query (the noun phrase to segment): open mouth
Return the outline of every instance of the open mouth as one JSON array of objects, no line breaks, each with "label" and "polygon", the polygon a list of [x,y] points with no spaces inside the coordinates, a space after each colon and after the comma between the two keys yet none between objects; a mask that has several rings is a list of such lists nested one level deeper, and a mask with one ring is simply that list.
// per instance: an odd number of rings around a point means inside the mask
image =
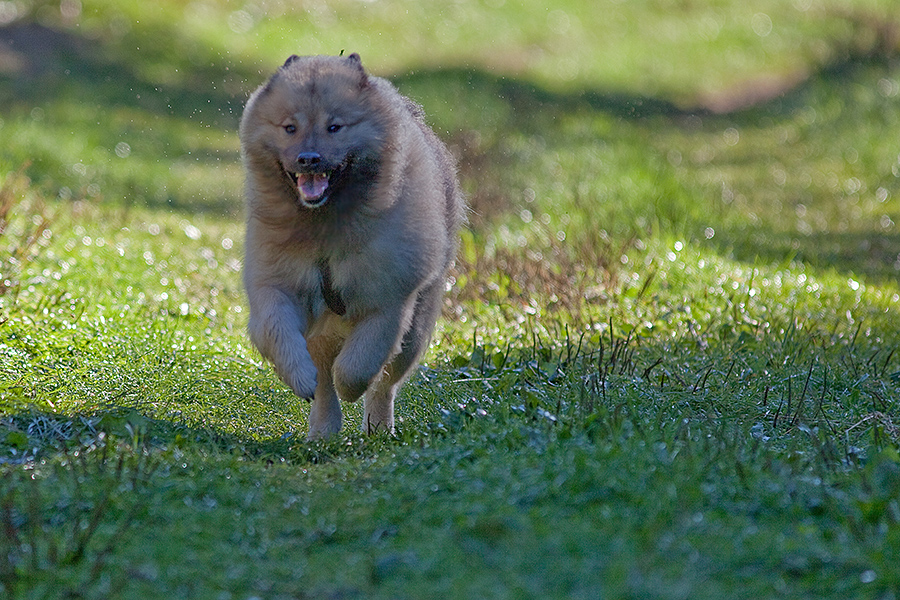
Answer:
[{"label": "open mouth", "polygon": [[331,180],[334,171],[307,173],[302,172],[298,173],[286,171],[296,187],[299,197],[300,203],[306,207],[313,208],[321,206],[327,201],[330,189]]},{"label": "open mouth", "polygon": [[289,166],[279,161],[282,170],[296,191],[298,205],[307,208],[319,208],[326,204],[340,186],[344,173],[351,169],[352,159],[348,157],[342,162],[327,164],[323,162],[312,167],[303,165],[293,165]]},{"label": "open mouth", "polygon": [[301,202],[308,206],[317,206],[323,203],[327,198],[327,194],[329,187],[331,172],[325,172],[323,173],[300,173],[296,174],[297,180],[297,187]]}]

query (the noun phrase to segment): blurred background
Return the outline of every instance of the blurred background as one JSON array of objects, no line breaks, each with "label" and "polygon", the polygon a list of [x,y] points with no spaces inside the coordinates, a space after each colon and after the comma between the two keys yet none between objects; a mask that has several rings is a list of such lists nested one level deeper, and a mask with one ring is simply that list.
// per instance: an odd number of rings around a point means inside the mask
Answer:
[{"label": "blurred background", "polygon": [[[614,283],[633,249],[658,236],[716,244],[717,252],[748,261],[805,261],[810,265],[844,268],[875,278],[894,278],[900,266],[900,242],[897,235],[900,113],[900,21],[894,0],[717,0],[561,0],[554,2],[495,0],[370,0],[229,2],[212,0],[143,2],[100,0],[3,0],[0,9],[0,171],[13,172],[21,167],[45,197],[118,208],[136,206],[240,218],[242,180],[236,131],[244,100],[289,54],[360,52],[369,71],[393,80],[403,92],[424,105],[430,122],[455,150],[473,211],[467,260],[484,268],[531,269],[519,277],[522,286],[554,285],[554,273],[599,268],[599,281]],[[532,251],[529,268],[497,254],[527,245]]]}]

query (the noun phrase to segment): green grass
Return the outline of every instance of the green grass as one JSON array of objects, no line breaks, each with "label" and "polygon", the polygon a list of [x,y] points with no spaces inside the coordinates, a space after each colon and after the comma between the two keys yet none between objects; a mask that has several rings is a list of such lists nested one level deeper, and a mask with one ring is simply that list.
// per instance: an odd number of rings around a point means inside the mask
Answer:
[{"label": "green grass", "polygon": [[[346,2],[323,3],[83,3],[17,2],[17,20],[0,29],[0,91],[0,589],[10,598],[702,598],[896,598],[900,588],[900,325],[900,148],[900,50],[892,1],[694,3],[657,0],[597,3]],[[397,435],[361,437],[359,405],[346,405],[349,423],[334,440],[305,443],[307,404],[296,400],[249,344],[240,272],[243,253],[237,123],[246,95],[289,53],[359,51],[367,65],[424,105],[430,121],[461,159],[460,174],[473,210],[432,350],[400,396]]]}]

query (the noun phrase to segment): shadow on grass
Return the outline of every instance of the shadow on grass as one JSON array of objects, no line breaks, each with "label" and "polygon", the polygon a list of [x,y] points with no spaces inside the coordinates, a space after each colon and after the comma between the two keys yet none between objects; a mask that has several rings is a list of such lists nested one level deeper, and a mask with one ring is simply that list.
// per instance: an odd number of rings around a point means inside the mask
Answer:
[{"label": "shadow on grass", "polygon": [[[892,56],[847,53],[763,103],[720,114],[704,106],[683,108],[663,99],[586,90],[558,94],[525,81],[473,70],[451,69],[414,73],[393,79],[403,88],[470,89],[474,98],[501,98],[509,107],[493,125],[507,133],[538,136],[562,148],[566,142],[553,129],[557,120],[568,114],[603,113],[643,131],[648,140],[661,128],[672,132],[673,148],[686,153],[731,129],[763,130],[774,139],[781,127],[798,127],[798,114],[807,109],[818,115],[819,123],[805,128],[803,146],[822,153],[806,165],[823,176],[849,176],[828,171],[836,157],[841,158],[840,144],[866,144],[861,132],[880,134],[884,125],[878,115],[891,112],[890,99],[875,94],[872,103],[861,102],[855,94],[895,75],[898,61]],[[771,155],[765,145],[739,153],[723,153],[711,163],[715,168],[755,178],[745,191],[759,219],[752,226],[747,214],[737,214],[734,209],[723,209],[719,199],[722,190],[715,184],[697,185],[697,171],[690,168],[675,185],[681,189],[660,189],[660,193],[671,201],[675,217],[657,208],[659,222],[703,240],[705,228],[712,226],[717,234],[709,243],[740,261],[779,264],[793,259],[816,269],[832,269],[875,282],[896,282],[900,248],[900,238],[895,229],[884,229],[871,215],[865,220],[847,223],[828,222],[825,232],[805,233],[797,229],[793,206],[811,193],[805,189],[775,188],[768,170],[793,152],[788,146],[778,150],[784,155]],[[472,200],[478,214],[496,215],[520,209],[504,190],[491,190],[481,198],[482,190],[491,185],[491,167],[507,161],[496,145],[481,151],[487,158],[474,157],[475,170],[462,156],[461,173],[479,182]],[[879,186],[900,199],[900,179],[860,159],[857,169],[872,195]],[[852,199],[839,190],[822,190],[809,201],[828,214],[839,214]],[[780,211],[766,205],[765,195],[752,196],[765,186],[784,201],[785,208]],[[606,144],[634,144],[623,132],[621,140],[605,139]],[[895,201],[881,207],[896,219]],[[663,159],[663,170],[675,172]],[[830,107],[837,103],[840,108],[837,113]]]},{"label": "shadow on grass", "polygon": [[[0,28],[0,101],[6,109],[38,106],[49,98],[67,98],[100,109],[129,107],[146,113],[192,120],[206,126],[236,130],[249,79],[258,75],[254,69],[241,69],[240,65],[227,64],[209,49],[179,37],[171,31],[156,30],[151,26],[142,27],[140,37],[116,42],[103,42],[84,38],[72,32],[28,22],[21,22]],[[157,77],[148,76],[148,71],[156,73]],[[154,72],[147,68],[157,66]]]},{"label": "shadow on grass", "polygon": [[[277,437],[262,439],[225,432],[213,426],[198,426],[167,419],[149,417],[140,408],[124,405],[111,405],[91,412],[65,415],[34,409],[6,414],[0,422],[0,465],[26,463],[54,454],[76,452],[80,449],[107,442],[126,444],[137,451],[141,448],[169,451],[185,448],[200,452],[228,454],[268,462],[289,462],[295,464],[322,463],[347,454],[348,432],[329,440],[307,442],[303,433],[289,432]],[[373,447],[393,439],[388,436],[363,436],[359,434],[353,437],[354,452],[361,454],[374,453]]]},{"label": "shadow on grass", "polygon": [[[727,115],[711,116],[703,119],[705,131],[723,131],[729,127],[775,129],[782,126],[802,132],[797,143],[784,144],[768,157],[760,147],[758,155],[723,158],[719,164],[722,169],[751,169],[741,160],[766,160],[787,171],[787,185],[772,185],[770,174],[761,175],[750,192],[759,192],[753,208],[761,218],[757,224],[736,224],[734,218],[718,227],[712,243],[741,261],[782,263],[793,260],[817,269],[830,269],[879,284],[896,282],[900,268],[900,233],[892,221],[899,221],[900,179],[890,161],[897,161],[896,147],[892,147],[883,131],[892,129],[900,105],[896,92],[881,93],[877,87],[897,79],[900,57],[896,52],[890,55],[848,54],[841,60],[828,64],[801,84],[766,103]],[[803,203],[827,218],[827,224],[818,224],[814,231],[801,231],[796,211]],[[811,169],[814,180],[833,178],[840,183],[835,186],[813,186],[797,184],[801,174],[791,172]],[[854,178],[862,180],[862,192],[844,190],[841,184]],[[781,211],[766,207],[767,198],[777,198],[785,204]],[[812,154],[811,160],[789,156],[794,152]],[[860,158],[848,161],[844,156],[848,152]],[[876,190],[883,197],[875,202]],[[764,163],[757,168],[761,171],[768,167]],[[815,124],[804,122],[812,116]]]},{"label": "shadow on grass", "polygon": [[742,262],[772,264],[786,264],[790,262],[798,262],[817,270],[832,270],[876,284],[896,282],[900,271],[900,234],[886,234],[875,232],[819,232],[806,235],[798,233],[774,232],[765,228],[726,230],[716,233],[716,244],[722,252],[727,252]]},{"label": "shadow on grass", "polygon": [[[253,67],[227,63],[215,50],[153,25],[144,25],[123,37],[87,38],[74,31],[28,22],[19,22],[0,28],[0,118],[46,125],[39,128],[24,128],[35,140],[18,140],[1,154],[14,164],[30,161],[29,176],[52,195],[66,187],[73,191],[62,196],[89,197],[89,183],[99,183],[105,196],[127,205],[134,203],[167,210],[232,214],[239,208],[239,182],[224,192],[222,185],[206,194],[185,190],[181,182],[197,175],[214,182],[218,166],[239,164],[239,153],[221,143],[237,129],[243,103],[259,76]],[[81,168],[97,163],[100,176],[72,173],[72,163],[82,162]],[[121,152],[118,144],[127,140],[132,145]],[[129,166],[115,161],[128,156]],[[57,144],[56,136],[65,136]]]},{"label": "shadow on grass", "polygon": [[[629,94],[596,90],[581,90],[569,92],[552,91],[524,79],[518,79],[486,71],[454,67],[418,71],[390,78],[400,88],[409,85],[445,90],[447,86],[467,87],[473,91],[473,97],[491,96],[504,100],[515,112],[515,124],[518,130],[527,131],[530,124],[535,123],[534,117],[550,110],[554,115],[587,108],[624,119],[637,120],[658,116],[674,117],[709,112],[702,108],[684,109],[667,100],[636,94]],[[536,123],[543,126],[544,120],[538,119]]]}]

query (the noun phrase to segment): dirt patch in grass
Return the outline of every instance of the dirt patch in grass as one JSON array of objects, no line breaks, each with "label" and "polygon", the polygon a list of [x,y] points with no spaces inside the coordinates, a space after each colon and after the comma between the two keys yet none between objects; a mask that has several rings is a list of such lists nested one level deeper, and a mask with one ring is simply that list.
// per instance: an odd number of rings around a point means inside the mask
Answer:
[{"label": "dirt patch in grass", "polygon": [[819,72],[840,70],[847,65],[860,62],[894,60],[900,56],[900,21],[858,9],[835,8],[831,10],[833,15],[849,24],[852,34],[844,41],[834,43],[824,54],[824,60],[820,65],[785,73],[767,73],[754,76],[728,88],[704,94],[699,97],[695,110],[721,115],[744,110],[770,102],[802,86]]}]

